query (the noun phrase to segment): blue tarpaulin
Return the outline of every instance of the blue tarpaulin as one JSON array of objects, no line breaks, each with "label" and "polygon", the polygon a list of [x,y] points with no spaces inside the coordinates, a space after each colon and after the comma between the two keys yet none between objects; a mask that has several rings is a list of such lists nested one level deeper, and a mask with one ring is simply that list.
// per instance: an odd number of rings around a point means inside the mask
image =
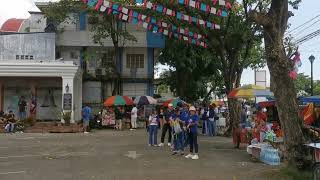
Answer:
[{"label": "blue tarpaulin", "polygon": [[300,97],[298,98],[300,102],[307,103],[320,103],[320,96],[311,96],[309,97]]}]

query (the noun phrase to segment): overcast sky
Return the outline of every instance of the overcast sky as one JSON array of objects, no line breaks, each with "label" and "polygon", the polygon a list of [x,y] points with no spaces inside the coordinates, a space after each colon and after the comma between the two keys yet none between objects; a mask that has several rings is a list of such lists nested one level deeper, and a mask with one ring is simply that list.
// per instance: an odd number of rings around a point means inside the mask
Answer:
[{"label": "overcast sky", "polygon": [[[13,18],[28,18],[29,16],[28,11],[40,11],[34,4],[33,0],[0,0],[0,26],[6,19]],[[302,61],[302,66],[299,70],[299,72],[303,72],[308,75],[310,75],[310,63],[308,58],[312,53],[316,58],[314,64],[314,79],[320,80],[320,36],[318,36],[300,46],[300,50]],[[303,0],[298,11],[294,11],[295,17],[290,18],[291,28],[292,29],[300,25],[316,16],[320,14],[320,1],[316,0]],[[303,28],[293,32],[293,37],[298,39],[310,33],[320,29],[320,17],[318,17],[319,23],[316,19],[314,22],[316,23],[311,23]],[[254,74],[253,70],[245,70],[243,74],[242,81],[243,84],[249,84],[254,83]],[[47,0],[35,0],[38,1],[49,1]]]}]

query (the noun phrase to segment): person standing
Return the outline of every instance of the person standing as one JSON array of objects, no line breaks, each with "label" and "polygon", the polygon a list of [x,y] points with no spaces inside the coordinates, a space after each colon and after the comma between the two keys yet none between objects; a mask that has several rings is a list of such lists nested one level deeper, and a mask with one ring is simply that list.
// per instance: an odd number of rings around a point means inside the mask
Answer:
[{"label": "person standing", "polygon": [[181,107],[180,118],[181,121],[182,119],[183,131],[183,137],[184,147],[187,147],[189,143],[188,138],[188,132],[186,131],[189,118],[189,113],[187,105],[184,105],[182,109]]},{"label": "person standing", "polygon": [[165,136],[168,130],[169,133],[168,140],[168,144],[169,148],[171,146],[172,134],[172,129],[170,123],[171,119],[172,120],[174,115],[173,110],[173,105],[171,103],[168,105],[168,109],[164,112],[164,120],[165,118],[164,124],[162,129],[161,142],[159,145],[160,146],[164,146],[164,145]]},{"label": "person standing", "polygon": [[116,130],[120,130],[121,132],[122,128],[122,120],[124,117],[124,109],[121,107],[117,107],[115,111],[116,120],[116,124],[115,128]]},{"label": "person standing", "polygon": [[137,105],[133,105],[133,107],[131,111],[131,129],[129,130],[133,130],[137,128],[137,120],[138,114],[137,116],[138,112],[138,110],[136,106]]},{"label": "person standing", "polygon": [[196,108],[193,106],[189,107],[190,115],[189,121],[187,127],[187,128],[189,132],[190,153],[186,156],[184,157],[189,158],[195,160],[199,159],[198,153],[198,149],[197,132],[199,117],[196,113]]},{"label": "person standing", "polygon": [[184,155],[184,150],[183,131],[183,122],[180,118],[180,115],[181,113],[179,109],[176,110],[176,115],[172,122],[173,132],[173,142],[174,144],[173,155],[180,153],[182,155]]},{"label": "person standing", "polygon": [[25,97],[23,96],[21,96],[18,102],[19,120],[23,120],[26,119],[26,110],[27,102],[25,101]]},{"label": "person standing", "polygon": [[83,123],[84,133],[89,133],[89,124],[92,111],[90,107],[88,106],[84,106],[86,107],[83,107],[82,111],[82,115]]},{"label": "person standing", "polygon": [[158,115],[160,122],[160,126],[159,126],[161,130],[163,128],[164,120],[164,112],[162,108],[161,108],[159,112],[159,115]]},{"label": "person standing", "polygon": [[208,128],[208,136],[214,136],[215,132],[214,129],[215,131],[215,118],[216,114],[215,113],[214,104],[212,105],[210,105],[209,112]]},{"label": "person standing", "polygon": [[201,118],[203,122],[202,125],[202,134],[204,135],[208,135],[208,119],[209,121],[208,116],[208,108],[205,106],[204,106],[201,111]]},{"label": "person standing", "polygon": [[158,128],[159,118],[156,111],[157,110],[153,111],[151,115],[149,117],[149,130],[148,128],[149,134],[149,146],[158,146],[157,143],[157,136]]}]

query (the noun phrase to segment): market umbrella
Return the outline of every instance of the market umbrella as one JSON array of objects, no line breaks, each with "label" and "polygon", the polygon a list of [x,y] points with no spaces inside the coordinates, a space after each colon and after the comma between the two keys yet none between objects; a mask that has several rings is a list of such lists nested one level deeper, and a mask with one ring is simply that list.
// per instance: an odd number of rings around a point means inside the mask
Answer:
[{"label": "market umbrella", "polygon": [[137,96],[134,101],[134,104],[140,105],[144,105],[157,104],[157,100],[150,96]]},{"label": "market umbrella", "polygon": [[105,106],[114,106],[133,105],[133,101],[131,100],[132,99],[126,96],[110,96],[112,97],[107,98],[104,103]]},{"label": "market umbrella", "polygon": [[174,106],[172,107],[177,107],[178,104],[185,104],[187,103],[179,98],[172,98],[174,99],[170,99],[164,102],[163,105],[164,106],[168,106],[170,103]]},{"label": "market umbrella", "polygon": [[273,93],[269,90],[261,86],[253,85],[246,85],[232,90],[228,95],[229,98],[246,98],[263,97],[272,97],[273,95]]}]

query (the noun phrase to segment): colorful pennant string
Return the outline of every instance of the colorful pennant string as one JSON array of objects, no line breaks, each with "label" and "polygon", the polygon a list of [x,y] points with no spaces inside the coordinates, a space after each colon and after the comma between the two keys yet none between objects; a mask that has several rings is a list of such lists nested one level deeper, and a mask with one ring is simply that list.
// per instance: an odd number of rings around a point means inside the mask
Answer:
[{"label": "colorful pennant string", "polygon": [[144,15],[136,11],[127,9],[126,7],[122,7],[121,5],[110,2],[106,0],[102,1],[103,0],[90,0],[86,3],[91,7],[95,7],[96,10],[100,10],[102,12],[107,12],[107,14],[113,14],[117,16],[120,20],[140,26],[154,33],[162,34],[171,38],[173,37],[186,41],[191,44],[195,44],[206,48],[207,44],[199,39],[204,37],[203,35],[190,31],[186,28],[184,29],[161,21],[157,21],[156,18]]},{"label": "colorful pennant string", "polygon": [[[220,25],[194,17],[183,13],[181,12],[170,9],[160,4],[149,2],[151,1],[145,1],[145,2],[144,6],[148,9],[151,9],[159,13],[161,13],[165,15],[176,17],[177,20],[190,22],[189,23],[189,24],[193,23],[199,26],[202,26],[206,28],[213,29],[220,29]],[[135,0],[137,4],[137,2],[139,0]]]},{"label": "colorful pennant string", "polygon": [[300,54],[298,51],[298,50],[294,53],[294,57],[291,59],[294,63],[294,67],[293,70],[289,72],[289,76],[294,80],[296,80],[298,72],[298,68],[301,67],[302,63],[301,61]]},{"label": "colorful pennant string", "polygon": [[[228,16],[228,12],[224,10],[215,8],[216,7],[211,6],[199,1],[200,0],[177,0],[179,4],[194,8],[202,11],[208,13],[223,17],[227,17]],[[226,1],[220,0],[218,1],[213,1],[213,5],[217,5],[219,2],[219,5],[225,5],[227,9],[231,8],[231,3]]]}]

